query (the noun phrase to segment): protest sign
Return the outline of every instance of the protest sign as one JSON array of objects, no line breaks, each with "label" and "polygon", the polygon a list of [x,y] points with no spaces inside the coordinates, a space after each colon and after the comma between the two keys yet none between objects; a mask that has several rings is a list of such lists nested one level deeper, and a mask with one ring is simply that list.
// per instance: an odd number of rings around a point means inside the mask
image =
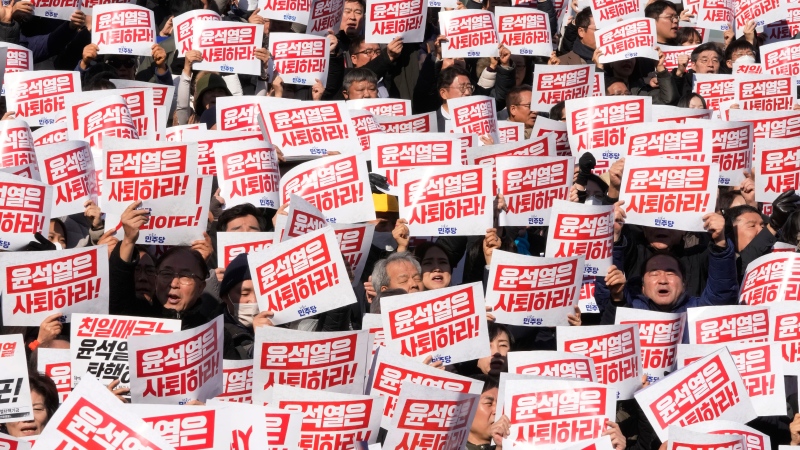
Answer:
[{"label": "protest sign", "polygon": [[503,401],[502,408],[498,402],[498,413],[502,412],[510,421],[510,435],[502,440],[504,448],[525,448],[562,449],[573,443],[600,438],[606,427],[606,422],[615,418],[616,394],[614,388],[596,383],[574,380],[535,378],[507,378],[501,385],[499,395]]},{"label": "protest sign", "polygon": [[121,96],[112,94],[77,108],[78,127],[75,133],[70,132],[70,136],[77,140],[86,140],[93,150],[98,150],[102,147],[103,137],[114,137],[135,140],[140,138],[136,125],[133,121],[132,115],[125,99]]},{"label": "protest sign", "polygon": [[765,73],[765,70],[763,64],[755,63],[751,64],[743,62],[733,62],[732,74],[760,74]]},{"label": "protest sign", "polygon": [[52,348],[37,348],[37,371],[41,374],[50,378],[55,384],[58,394],[60,404],[64,401],[72,390],[72,377],[71,372],[70,353],[70,349]]},{"label": "protest sign", "polygon": [[[207,126],[204,122],[199,124],[193,124],[173,126],[166,129],[165,136],[165,141],[172,142],[178,142],[183,140],[183,137],[186,131],[198,130],[207,131]],[[232,97],[220,97],[220,101],[225,98],[234,98]]]},{"label": "protest sign", "polygon": [[230,143],[241,141],[257,139],[258,140],[265,140],[261,131],[230,131],[204,130],[183,130],[175,141],[188,142],[197,142],[198,152],[197,175],[217,175],[217,162],[216,153],[218,148],[224,148]]},{"label": "protest sign", "polygon": [[453,133],[473,133],[479,136],[489,135],[495,143],[499,143],[499,137],[497,127],[497,117],[495,100],[490,97],[477,95],[457,98],[446,100],[452,120],[446,121],[446,131]]},{"label": "protest sign", "polygon": [[756,170],[758,175],[755,180],[756,201],[772,203],[782,192],[792,189],[800,189],[800,138],[770,138],[768,139],[759,139],[755,160]]},{"label": "protest sign", "polygon": [[471,393],[455,392],[405,381],[401,383],[400,394],[394,416],[392,418],[384,444],[385,448],[441,448],[458,449],[465,448],[472,424],[480,399],[480,393]]},{"label": "protest sign", "polygon": [[[139,138],[154,140],[157,135],[156,113],[159,108],[155,106],[154,95],[155,91],[149,87],[133,87],[122,89],[92,91],[70,94],[64,97],[65,114],[70,119],[64,118],[70,128],[70,135],[74,141],[80,139],[90,141],[90,145],[95,149],[101,146],[99,142],[93,142],[94,136],[103,134],[110,135],[118,134],[122,137],[134,138],[135,133]],[[124,108],[117,105],[126,105],[130,118],[122,116]],[[124,127],[124,131],[104,131],[119,127]],[[116,96],[120,96],[124,100],[120,101]],[[109,105],[118,107],[113,109]]]},{"label": "protest sign", "polygon": [[442,54],[444,58],[466,58],[495,57],[499,56],[498,45],[498,38],[495,25],[494,14],[489,11],[470,9],[442,11],[438,14],[441,33],[447,38],[442,44]]},{"label": "protest sign", "polygon": [[[651,121],[651,110],[652,102],[649,97],[633,96],[612,96],[583,99],[577,99],[567,100],[565,107],[570,148],[573,156],[577,157],[585,151],[600,150],[610,153],[618,153],[623,149],[626,133],[630,126]],[[615,155],[600,155],[601,159],[610,160],[619,159],[619,154]]]},{"label": "protest sign", "polygon": [[380,347],[385,348],[385,340],[384,329],[381,314],[365,313],[362,319],[362,330],[368,330],[371,342],[373,343],[369,360],[368,361],[368,366],[373,373],[373,365],[374,357]]},{"label": "protest sign", "polygon": [[81,9],[87,16],[91,16],[93,13],[93,8],[100,5],[115,4],[130,4],[135,2],[128,0],[81,0]]},{"label": "protest sign", "polygon": [[454,392],[480,394],[483,386],[483,382],[445,371],[439,370],[408,357],[397,354],[382,348],[377,354],[366,391],[368,395],[379,395],[385,398],[385,403],[382,416],[381,427],[389,430],[398,400],[402,393],[401,384],[410,383]]},{"label": "protest sign", "polygon": [[48,145],[69,141],[68,136],[69,128],[66,122],[62,122],[40,127],[31,133],[33,140],[33,146]]},{"label": "protest sign", "polygon": [[549,133],[553,133],[555,140],[555,153],[548,156],[572,156],[566,122],[558,121],[539,116],[536,120],[531,134],[530,139],[541,137]]},{"label": "protest sign", "polygon": [[593,359],[597,381],[617,390],[618,394],[615,398],[621,400],[632,399],[633,395],[641,386],[641,379],[643,374],[639,334],[637,325],[603,325],[583,328],[577,327],[557,327],[557,350],[585,355]]},{"label": "protest sign", "polygon": [[41,435],[35,440],[39,448],[66,448],[80,450],[95,450],[103,448],[145,448],[153,450],[173,450],[173,446],[166,442],[161,436],[128,410],[124,404],[113,394],[92,377],[86,377],[75,389],[50,418]]},{"label": "protest sign", "polygon": [[81,91],[80,74],[75,71],[26,71],[6,74],[4,78],[7,111],[15,113],[15,118],[24,120],[31,126],[41,126],[55,123],[55,119],[60,111],[64,109],[64,96],[68,94]]},{"label": "protest sign", "polygon": [[305,162],[284,173],[280,180],[280,204],[288,203],[290,195],[294,194],[309,202],[321,211],[331,223],[355,223],[375,220],[375,211],[370,189],[366,159],[358,155],[341,155]]},{"label": "protest sign", "polygon": [[44,182],[52,186],[55,199],[50,216],[57,217],[80,213],[85,210],[84,205],[88,200],[98,203],[98,192],[92,154],[86,142],[80,141],[69,141],[61,143],[37,147],[36,153],[39,164],[38,172],[44,176]]},{"label": "protest sign", "polygon": [[678,367],[682,367],[711,353],[722,348],[726,347],[734,361],[757,414],[762,416],[785,415],[786,407],[785,401],[786,395],[784,382],[783,361],[779,345],[774,345],[766,342],[760,343],[729,343],[709,345],[701,345],[683,344],[678,347]]},{"label": "protest sign", "polygon": [[681,55],[685,55],[688,60],[686,70],[694,69],[694,65],[689,58],[690,58],[691,54],[700,44],[695,45],[683,46],[684,45],[678,46],[664,45],[658,44],[665,58],[664,65],[665,69],[671,72],[679,66],[679,59]]},{"label": "protest sign", "polygon": [[398,174],[399,203],[399,215],[407,220],[411,236],[470,235],[482,235],[492,226],[493,216],[490,168],[483,166],[460,166],[456,167],[433,167],[412,169]]},{"label": "protest sign", "polygon": [[614,214],[613,206],[606,206],[578,204],[561,200],[554,200],[550,218],[545,257],[551,257],[562,258],[580,255],[584,256],[584,275],[603,276],[612,262]]},{"label": "protest sign", "polygon": [[22,250],[30,241],[35,233],[47,233],[51,214],[53,188],[42,182],[21,176],[4,173],[0,173],[0,250],[13,251]]},{"label": "protest sign", "polygon": [[770,327],[772,331],[771,340],[780,346],[783,362],[783,368],[786,375],[800,375],[800,337],[800,303],[793,301],[787,302],[777,302],[770,305]]},{"label": "protest sign", "polygon": [[[700,74],[694,73],[694,83],[693,92],[703,97],[706,102],[707,107],[715,111],[717,117],[720,111],[720,104],[727,101],[734,100],[735,96],[735,80],[734,75],[718,74]],[[738,120],[731,117],[728,120]]]},{"label": "protest sign", "polygon": [[406,133],[398,135],[384,133],[370,138],[371,147],[370,151],[372,172],[384,176],[390,186],[390,191],[398,192],[392,189],[398,187],[398,176],[400,172],[420,167],[448,166],[461,165],[461,150],[460,140],[448,133]]},{"label": "protest sign", "polygon": [[678,346],[681,342],[683,336],[686,323],[685,313],[668,313],[655,311],[637,310],[626,308],[618,308],[616,312],[615,323],[619,325],[638,324],[639,338],[641,350],[642,367],[650,383],[655,383],[676,369],[676,355]]},{"label": "protest sign", "polygon": [[375,116],[375,119],[385,133],[405,133],[420,132],[424,133],[437,132],[444,132],[447,130],[439,130],[435,112],[429,112],[420,114],[407,116]]},{"label": "protest sign", "polygon": [[266,97],[258,96],[223,96],[216,99],[216,116],[217,130],[226,131],[255,131],[264,132],[265,140],[268,140],[262,109]]},{"label": "protest sign", "polygon": [[350,109],[351,122],[352,122],[356,135],[363,151],[369,151],[371,139],[369,135],[376,133],[383,133],[383,130],[376,120],[374,114],[366,110]]},{"label": "protest sign", "polygon": [[734,0],[698,0],[695,5],[694,12],[696,23],[696,27],[711,30],[727,31],[733,26],[734,20]]},{"label": "protest sign", "polygon": [[636,393],[634,397],[661,441],[668,439],[667,429],[670,425],[685,426],[696,423],[719,419],[745,423],[757,417],[744,384],[734,362],[727,349],[721,349],[685,367],[656,383]]},{"label": "protest sign", "polygon": [[517,142],[525,139],[524,135],[525,127],[524,123],[501,120],[497,122],[499,144]]},{"label": "protest sign", "polygon": [[714,121],[713,125],[697,119],[688,119],[685,124],[693,126],[705,126],[711,134],[711,140],[712,162],[719,164],[720,174],[718,184],[724,186],[738,186],[744,179],[744,170],[751,168],[753,149],[753,124],[744,122],[730,122]]},{"label": "protest sign", "polygon": [[342,20],[345,0],[311,0],[310,16],[307,24],[306,33],[321,36],[327,36],[329,29],[339,30]]},{"label": "protest sign", "polygon": [[770,437],[744,424],[723,420],[714,420],[686,426],[682,429],[707,433],[713,435],[739,435],[743,437],[745,441],[745,448],[748,450],[768,450],[772,448],[770,442]]},{"label": "protest sign", "polygon": [[25,164],[27,165],[13,166],[5,168],[0,168],[0,172],[9,174],[38,181],[42,181],[38,170],[36,164]]},{"label": "protest sign", "polygon": [[361,283],[363,272],[365,268],[375,229],[375,225],[370,223],[362,224],[332,224],[344,261],[349,265],[353,275],[353,285],[355,286]]},{"label": "protest sign", "polygon": [[580,354],[555,351],[516,351],[508,353],[508,373],[546,377],[573,378],[586,381],[596,382],[596,372],[592,358]]},{"label": "protest sign", "polygon": [[698,124],[654,123],[640,129],[628,130],[625,140],[625,156],[654,156],[698,162],[709,162],[711,158],[711,129]]},{"label": "protest sign", "polygon": [[749,21],[755,21],[755,26],[760,27],[777,21],[786,18],[786,12],[783,3],[778,0],[733,0],[735,15],[735,28],[737,37],[743,36],[744,30]]},{"label": "protest sign", "polygon": [[254,371],[254,362],[252,359],[242,360],[233,360],[223,359],[223,392],[213,399],[228,402],[243,403],[247,404],[252,403],[252,394]]},{"label": "protest sign", "polygon": [[318,314],[357,302],[350,284],[333,229],[323,228],[285,242],[274,244],[267,249],[248,255],[248,262],[250,266],[260,311],[273,311],[272,323],[278,325]]},{"label": "protest sign", "polygon": [[668,105],[652,105],[652,118],[654,122],[686,123],[691,119],[711,119],[713,115],[713,111],[709,109],[680,108],[676,106]]},{"label": "protest sign", "polygon": [[[33,70],[33,55],[32,51],[23,46],[4,42],[0,44],[0,53],[5,49],[6,59],[5,68],[3,73],[6,74]],[[5,95],[5,81],[3,78],[0,89],[0,95]]]},{"label": "protest sign", "polygon": [[381,310],[386,347],[393,352],[423,361],[427,356],[432,356],[432,362],[443,361],[446,365],[489,356],[488,339],[488,330],[485,318],[484,298],[479,283],[469,284],[429,291],[396,296],[384,299]]},{"label": "protest sign", "polygon": [[[761,59],[765,72],[775,75],[796,76],[800,76],[800,44],[791,39],[764,45],[760,47]],[[793,10],[800,14],[800,5],[791,5]]]},{"label": "protest sign", "polygon": [[610,436],[605,436],[598,439],[591,440],[587,441],[583,441],[579,444],[574,445],[567,448],[564,450],[613,450],[614,448]]},{"label": "protest sign", "polygon": [[191,68],[196,71],[204,70],[225,73],[262,76],[262,61],[255,57],[255,49],[262,47],[263,31],[264,26],[260,24],[240,23],[228,21],[198,21],[193,23],[192,49],[202,53],[202,61],[193,63]]},{"label": "protest sign", "polygon": [[156,43],[156,29],[154,13],[151,9],[133,4],[99,4],[94,7],[92,16],[91,43],[98,45],[98,54],[111,54],[149,56],[153,55],[151,47]]},{"label": "protest sign", "polygon": [[363,98],[361,99],[347,100],[346,105],[351,113],[355,110],[366,110],[376,116],[389,116],[402,117],[411,115],[411,100],[388,98]]},{"label": "protest sign", "polygon": [[280,76],[284,83],[312,86],[319,80],[325,87],[329,69],[329,56],[330,38],[294,33],[270,33],[269,48],[276,76]]},{"label": "protest sign", "polygon": [[[541,156],[545,157],[554,156],[555,146],[554,136],[551,134],[545,134],[544,136],[536,137],[518,142],[514,142],[502,144],[486,145],[478,147],[473,146],[466,149],[467,159],[467,164],[473,164],[479,166],[488,166],[491,170],[492,188],[491,193],[498,192],[497,173],[497,162],[501,157],[514,156]],[[512,159],[516,161],[517,157]]]},{"label": "protest sign", "polygon": [[624,60],[637,57],[658,60],[658,53],[654,47],[657,42],[655,19],[647,18],[631,18],[605,26],[596,32],[597,46],[603,52],[598,61],[603,64]]},{"label": "protest sign", "polygon": [[306,159],[326,155],[333,151],[341,153],[356,153],[359,146],[348,109],[340,102],[315,102],[311,104],[294,100],[282,99],[280,100],[272,99],[269,103],[261,104],[271,143],[280,148],[286,159]]},{"label": "protest sign", "polygon": [[350,394],[359,394],[364,392],[366,366],[371,349],[368,344],[369,331],[321,332],[310,332],[272,327],[259,327],[255,333],[254,353],[253,404],[262,404],[268,400],[264,397],[266,390],[274,386],[291,386],[322,391],[338,392]]},{"label": "protest sign", "polygon": [[365,43],[389,44],[396,36],[402,38],[404,43],[424,42],[427,10],[426,0],[369,0],[366,5],[366,12],[364,16],[365,24]]},{"label": "protest sign", "polygon": [[669,441],[666,450],[677,450],[707,448],[712,448],[716,450],[744,450],[747,448],[743,436],[737,435],[715,435],[704,432],[706,430],[690,431],[684,427],[670,426],[668,428]]},{"label": "protest sign", "polygon": [[304,25],[308,24],[311,5],[311,0],[259,0],[256,5],[260,10],[259,15],[268,19],[272,20],[292,22]]},{"label": "protest sign", "polygon": [[178,57],[185,57],[186,53],[193,49],[193,32],[194,24],[201,21],[218,21],[222,19],[219,14],[213,11],[206,9],[199,9],[195,10],[191,10],[177,16],[173,17],[173,25],[175,45]]},{"label": "protest sign", "polygon": [[25,121],[17,119],[0,121],[0,154],[0,168],[4,168],[37,163],[34,147],[34,141],[29,126]]},{"label": "protest sign", "polygon": [[499,192],[505,200],[507,209],[503,215],[503,225],[515,226],[542,225],[549,223],[550,213],[553,203],[556,199],[568,200],[569,192],[573,183],[572,174],[575,159],[571,157],[497,157],[496,167]]},{"label": "protest sign", "polygon": [[128,338],[132,336],[146,336],[181,331],[181,320],[146,318],[126,316],[91,314],[75,314],[70,335],[72,344],[69,349],[72,372],[71,386],[76,386],[86,374],[92,375],[105,386],[116,380],[120,380],[119,388],[127,388],[130,384],[130,379],[128,359]]},{"label": "protest sign", "polygon": [[486,304],[491,307],[497,323],[530,326],[555,326],[568,325],[567,314],[574,314],[574,308],[577,304],[582,281],[583,267],[583,258],[579,256],[567,258],[543,258],[517,254],[496,249],[493,254],[488,276],[488,283],[486,295]]},{"label": "protest sign", "polygon": [[635,0],[628,0],[613,2],[602,0],[591,0],[586,2],[587,6],[591,6],[592,15],[597,29],[604,29],[617,23],[625,19],[631,19],[644,17],[644,6],[639,2]]},{"label": "protest sign", "polygon": [[[174,98],[175,87],[154,83],[128,80],[112,79],[112,83],[119,89],[125,91],[134,91],[142,88],[151,91],[152,99],[152,103],[145,103],[145,105],[152,105],[154,127],[151,129],[141,123],[142,119],[136,117],[132,100],[129,96],[122,94],[132,112],[133,117],[140,135],[146,138],[158,140],[163,140],[166,132],[168,118]],[[145,102],[149,100],[145,96]]]},{"label": "protest sign", "polygon": [[226,143],[217,148],[215,153],[217,178],[219,183],[220,194],[226,201],[226,207],[231,207],[242,204],[251,204],[259,207],[276,209],[280,206],[278,193],[280,175],[278,168],[278,158],[275,150],[271,145],[259,140],[246,140]]},{"label": "protest sign", "polygon": [[772,111],[787,110],[792,110],[796,101],[796,77],[783,75],[747,74],[734,74],[735,101],[742,110]]},{"label": "protest sign", "polygon": [[800,301],[800,255],[786,252],[779,252],[764,255],[751,262],[746,268],[740,291],[740,299],[741,303],[752,306],[761,305],[767,303],[789,301]]},{"label": "protest sign", "polygon": [[631,156],[626,159],[623,174],[624,182],[620,191],[620,199],[625,201],[624,209],[627,214],[626,222],[640,225],[691,231],[704,231],[703,215],[714,212],[717,193],[717,181],[719,177],[718,165],[708,162],[694,162],[662,158]]},{"label": "protest sign", "polygon": [[131,336],[127,339],[130,358],[133,365],[131,372],[131,402],[136,403],[181,404],[191,400],[205,401],[222,393],[223,383],[222,364],[223,342],[223,316],[217,316],[214,320],[198,327],[163,335]]},{"label": "protest sign", "polygon": [[549,57],[553,49],[549,18],[547,13],[532,8],[524,9],[509,7],[496,7],[494,11],[496,15],[498,37],[500,44],[504,46],[514,55]]},{"label": "protest sign", "polygon": [[713,344],[729,342],[766,342],[770,339],[769,324],[769,309],[767,305],[757,306],[735,305],[728,305],[724,306],[711,306],[691,308],[687,310],[687,325],[689,332],[689,344]]},{"label": "protest sign", "polygon": [[245,253],[252,253],[263,250],[270,247],[273,243],[275,238],[273,232],[219,232],[217,235],[217,247],[218,267],[225,268],[237,255]]},{"label": "protest sign", "polygon": [[4,267],[5,280],[2,287],[3,307],[3,323],[7,326],[39,326],[43,320],[57,312],[65,316],[67,321],[71,320],[72,313],[100,313],[104,314],[108,312],[108,255],[106,246],[98,246],[76,249],[28,252],[0,253],[0,267]]},{"label": "protest sign", "polygon": [[[0,336],[0,362],[3,368],[3,378],[0,382],[0,423],[27,421],[34,421],[31,393],[29,385],[27,358],[22,334],[6,334]],[[4,308],[7,299],[4,294]]]},{"label": "protest sign", "polygon": [[[289,196],[289,207],[286,211],[285,222],[282,226],[277,234],[282,242],[305,234],[311,231],[319,229],[328,226],[328,222],[324,214],[312,204],[297,195],[293,194]],[[276,233],[278,227],[276,225]]]},{"label": "protest sign", "polygon": [[559,65],[553,66],[537,64],[534,71],[532,86],[531,109],[540,112],[549,112],[553,105],[562,101],[590,97],[594,86],[594,66],[588,65],[561,66]]},{"label": "protest sign", "polygon": [[353,449],[355,442],[365,441],[371,444],[377,441],[384,401],[382,397],[325,392],[323,396],[317,391],[288,386],[277,386],[268,393],[267,402],[271,407],[276,407],[286,411],[302,413],[303,417],[300,436],[299,449],[315,450],[321,448],[342,449]]},{"label": "protest sign", "polygon": [[[26,440],[25,438],[16,438],[4,433],[0,434],[0,447],[9,450],[30,450],[33,444],[30,438]],[[34,436],[34,440],[35,438],[38,436]]]},{"label": "protest sign", "polygon": [[81,2],[78,0],[37,0],[33,2],[33,15],[39,17],[49,18],[61,20],[70,20],[71,15],[76,11],[81,9]]},{"label": "protest sign", "polygon": [[754,155],[759,153],[755,149],[762,139],[773,138],[787,138],[800,137],[800,111],[774,111],[770,112],[754,111],[748,111],[737,109],[731,109],[729,112],[729,120],[733,121],[748,122],[753,123]]}]

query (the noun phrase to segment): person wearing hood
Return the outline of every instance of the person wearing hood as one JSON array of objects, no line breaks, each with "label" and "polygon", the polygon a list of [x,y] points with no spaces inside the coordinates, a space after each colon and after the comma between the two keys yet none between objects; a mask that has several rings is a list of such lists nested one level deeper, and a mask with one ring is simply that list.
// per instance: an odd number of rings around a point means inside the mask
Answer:
[{"label": "person wearing hood", "polygon": [[236,357],[230,359],[249,359],[253,358],[254,334],[253,321],[259,310],[246,254],[239,254],[227,267],[220,288],[220,296],[225,307],[224,314],[225,340],[231,342],[236,352]]}]

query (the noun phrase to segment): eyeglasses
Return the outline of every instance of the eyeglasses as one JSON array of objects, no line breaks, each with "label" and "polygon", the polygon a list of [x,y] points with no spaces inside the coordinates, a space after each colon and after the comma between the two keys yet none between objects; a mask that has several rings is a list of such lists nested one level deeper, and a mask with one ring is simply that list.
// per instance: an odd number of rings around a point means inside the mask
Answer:
[{"label": "eyeglasses", "polygon": [[113,67],[118,69],[122,67],[129,68],[133,68],[137,62],[133,59],[127,59],[123,60],[115,59],[111,59],[106,62]]},{"label": "eyeglasses", "polygon": [[462,85],[453,85],[449,88],[454,88],[458,90],[463,94],[467,92],[473,92],[475,87],[471,84],[464,84]]},{"label": "eyeglasses", "polygon": [[360,9],[350,9],[348,8],[343,10],[343,14],[346,15],[354,14],[358,16],[362,16],[364,13],[364,11]]},{"label": "eyeglasses", "polygon": [[515,106],[524,107],[530,109],[531,105],[531,103],[526,103],[528,104],[519,104],[513,105],[511,106]]},{"label": "eyeglasses", "polygon": [[680,20],[680,16],[678,15],[672,14],[674,15],[659,16],[659,18],[663,18],[668,20],[672,22],[679,22]]},{"label": "eyeglasses", "polygon": [[370,48],[359,52],[355,53],[355,55],[364,54],[371,57],[371,56],[375,56],[379,54],[381,50],[379,48],[377,49]]},{"label": "eyeglasses", "polygon": [[144,267],[140,266],[136,266],[135,270],[134,271],[137,276],[142,274],[143,273],[147,275],[148,276],[154,276],[158,273],[157,272],[154,266],[146,266]]},{"label": "eyeglasses", "polygon": [[720,60],[716,58],[710,58],[712,59],[706,58],[700,58],[702,59],[698,59],[698,62],[705,65],[710,64],[719,64],[720,62]]},{"label": "eyeglasses", "polygon": [[193,284],[196,279],[200,279],[200,277],[190,272],[186,271],[182,271],[177,273],[171,270],[162,270],[157,272],[160,281],[165,283],[169,283],[177,277],[179,278],[179,283],[185,286]]}]

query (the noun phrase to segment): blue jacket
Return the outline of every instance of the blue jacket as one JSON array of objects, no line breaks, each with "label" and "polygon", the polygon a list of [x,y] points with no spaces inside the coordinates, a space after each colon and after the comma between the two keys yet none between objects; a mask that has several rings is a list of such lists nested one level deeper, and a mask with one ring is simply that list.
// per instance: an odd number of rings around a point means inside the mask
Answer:
[{"label": "blue jacket", "polygon": [[[604,277],[596,277],[595,298],[602,315],[601,323],[613,324],[616,307],[626,307],[638,309],[676,313],[686,312],[688,308],[705,306],[728,305],[737,305],[739,297],[739,286],[737,278],[736,259],[733,243],[729,239],[724,249],[709,243],[709,254],[708,280],[701,296],[694,297],[684,293],[669,310],[662,309],[642,293],[641,286],[641,280],[630,280],[625,288],[623,301],[618,303],[612,302],[610,292],[605,284]],[[614,264],[618,267],[624,267],[624,251],[626,243],[623,239],[622,245],[615,245],[613,254]],[[684,335],[684,341],[688,342],[688,327]],[[686,277],[693,276],[687,272]]]}]

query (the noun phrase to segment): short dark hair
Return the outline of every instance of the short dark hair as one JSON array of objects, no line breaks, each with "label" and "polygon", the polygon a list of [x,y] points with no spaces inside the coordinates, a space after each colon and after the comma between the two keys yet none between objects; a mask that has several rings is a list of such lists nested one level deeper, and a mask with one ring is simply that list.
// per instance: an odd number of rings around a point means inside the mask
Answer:
[{"label": "short dark hair", "polygon": [[375,73],[369,69],[363,68],[353,68],[346,73],[343,79],[342,87],[344,91],[348,91],[352,83],[361,82],[365,81],[373,84],[377,86],[377,77]]},{"label": "short dark hair", "polygon": [[737,190],[731,189],[724,191],[720,186],[720,192],[718,195],[716,204],[715,211],[722,214],[723,213],[727,214],[728,211],[731,207],[733,201],[738,197],[742,196],[741,191]]},{"label": "short dark hair", "polygon": [[800,232],[800,210],[797,210],[790,214],[788,219],[781,230],[782,241],[796,246],[798,245],[798,241],[797,237]]},{"label": "short dark hair", "polygon": [[707,42],[709,43],[702,44],[695,48],[695,49],[691,54],[690,60],[694,63],[696,63],[699,56],[702,53],[710,50],[716,52],[721,63],[724,59],[724,55],[720,48],[716,43],[712,42]]},{"label": "short dark hair", "polygon": [[581,28],[585,29],[589,27],[593,19],[593,16],[592,12],[591,7],[586,7],[576,14],[575,19],[575,26],[580,29]]},{"label": "short dark hair", "polygon": [[696,29],[692,27],[679,27],[675,40],[678,45],[681,45],[692,37],[697,37],[697,39],[702,41],[702,37]]},{"label": "short dark hair", "polygon": [[615,83],[623,83],[626,87],[627,88],[629,87],[629,83],[626,79],[619,77],[614,76],[612,77],[604,77],[605,85],[605,89],[606,91],[609,87]]},{"label": "short dark hair", "polygon": [[110,80],[103,78],[99,77],[95,77],[90,81],[86,84],[83,90],[88,91],[111,90],[116,89],[116,87]]},{"label": "short dark hair", "polygon": [[238,218],[244,217],[251,215],[255,217],[258,223],[260,231],[264,231],[266,228],[266,221],[259,211],[254,205],[248,203],[237,205],[222,212],[217,221],[217,232],[225,232],[229,222]]},{"label": "short dark hair", "polygon": [[675,4],[671,2],[663,0],[658,0],[648,5],[645,9],[645,16],[652,19],[657,20],[660,15],[667,9],[672,9],[677,12],[677,8]]},{"label": "short dark hair", "polygon": [[506,103],[508,107],[513,106],[518,106],[521,101],[521,94],[524,92],[532,92],[532,88],[530,85],[525,84],[518,86],[516,86],[509,90],[506,96]]},{"label": "short dark hair", "polygon": [[734,53],[741,50],[749,50],[756,54],[756,50],[754,46],[749,42],[743,39],[737,39],[732,42],[726,47],[725,52],[725,61],[731,60]]},{"label": "short dark hair", "polygon": [[36,392],[43,397],[45,408],[47,412],[47,420],[44,425],[52,418],[59,405],[59,397],[56,385],[53,380],[46,376],[41,375],[37,372],[31,371],[29,374],[29,382],[31,392]]},{"label": "short dark hair", "polygon": [[465,71],[467,70],[457,65],[453,65],[441,71],[439,77],[437,85],[437,91],[442,89],[446,89],[450,87],[454,81],[458,76],[464,76],[471,80],[469,72]]},{"label": "short dark hair", "polygon": [[724,216],[727,224],[733,226],[734,222],[741,216],[748,213],[755,213],[761,215],[761,211],[754,207],[746,204],[733,207],[726,210]]},{"label": "short dark hair", "polygon": [[381,301],[383,298],[395,296],[400,295],[405,295],[409,293],[400,287],[395,289],[389,289],[385,291],[378,291],[376,296],[373,300],[370,305],[370,313],[377,314],[381,314]]},{"label": "short dark hair", "polygon": [[413,253],[415,258],[421,263],[425,255],[430,249],[435,247],[438,248],[447,256],[448,262],[451,266],[451,270],[456,267],[458,261],[453,261],[450,254],[442,245],[438,243],[425,241],[416,246]]},{"label": "short dark hair", "polygon": [[501,332],[506,334],[508,337],[510,346],[512,346],[515,342],[513,335],[510,332],[504,325],[493,322],[488,323],[489,342],[493,341]]},{"label": "short dark hair", "polygon": [[203,282],[207,276],[209,271],[208,266],[203,256],[198,251],[186,246],[175,246],[166,251],[158,260],[155,267],[160,268],[164,261],[174,255],[183,252],[189,255],[200,268],[201,273],[195,275],[202,277]]},{"label": "short dark hair", "polygon": [[559,120],[564,115],[565,109],[565,101],[562,100],[551,107],[549,114],[550,119],[555,120]]},{"label": "short dark hair", "polygon": [[707,110],[707,104],[704,98],[699,94],[691,92],[685,95],[680,98],[676,106],[683,108],[688,108],[692,99],[696,97],[700,99],[702,103],[703,108]]},{"label": "short dark hair", "polygon": [[[364,38],[360,36],[356,36],[351,39],[349,47],[348,46],[349,53],[351,56],[355,54],[359,51],[360,46],[365,42],[365,38]],[[351,1],[355,1],[357,0],[353,0]]]},{"label": "short dark hair", "polygon": [[676,263],[681,276],[682,280],[686,280],[686,270],[685,265],[681,262],[679,258],[668,252],[664,251],[659,251],[652,254],[646,259],[643,266],[643,273],[646,273],[649,262],[653,259],[657,257],[667,257],[673,259]]}]

